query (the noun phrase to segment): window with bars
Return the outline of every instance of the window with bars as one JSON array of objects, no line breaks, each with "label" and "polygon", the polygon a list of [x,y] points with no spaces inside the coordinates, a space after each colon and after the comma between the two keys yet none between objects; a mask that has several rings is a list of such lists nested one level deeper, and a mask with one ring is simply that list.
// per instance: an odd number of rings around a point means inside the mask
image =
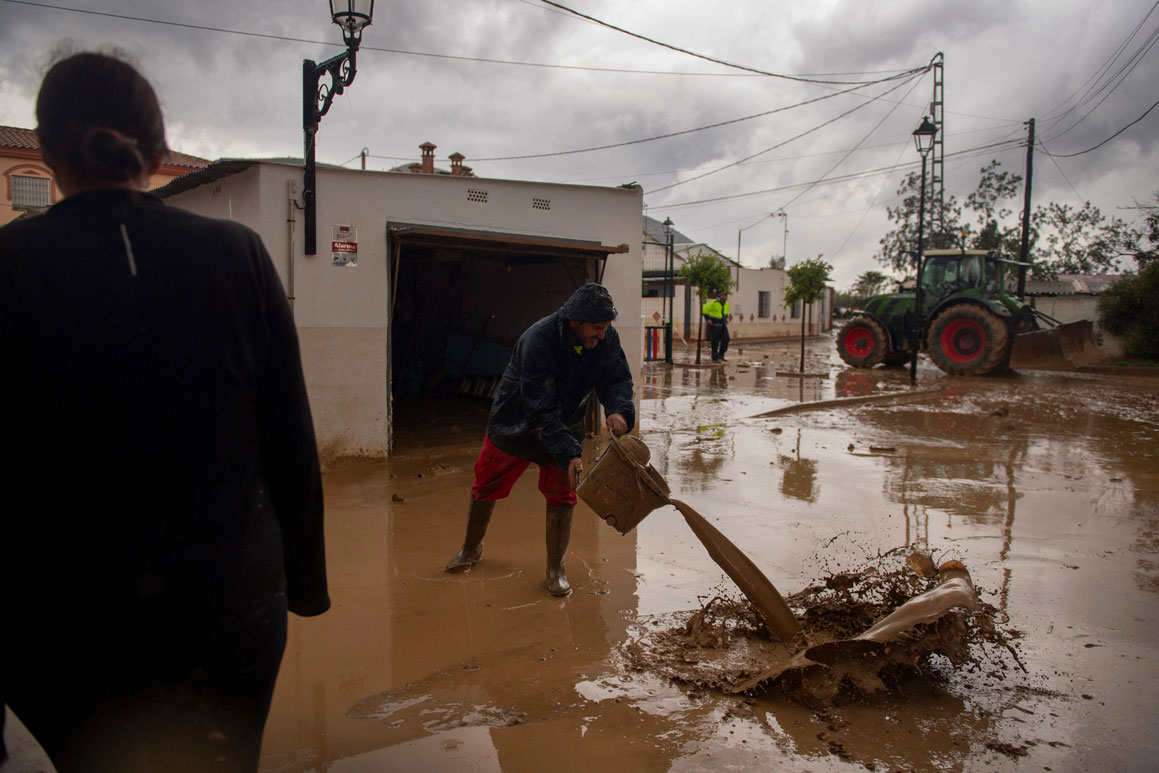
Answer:
[{"label": "window with bars", "polygon": [[771,292],[765,291],[758,291],[758,318],[769,318],[771,315]]},{"label": "window with bars", "polygon": [[795,319],[802,319],[802,301],[799,300],[794,302],[791,307],[790,318]]},{"label": "window with bars", "polygon": [[50,180],[46,178],[21,175],[13,175],[11,179],[12,185],[12,208],[25,210],[46,208],[50,206]]}]

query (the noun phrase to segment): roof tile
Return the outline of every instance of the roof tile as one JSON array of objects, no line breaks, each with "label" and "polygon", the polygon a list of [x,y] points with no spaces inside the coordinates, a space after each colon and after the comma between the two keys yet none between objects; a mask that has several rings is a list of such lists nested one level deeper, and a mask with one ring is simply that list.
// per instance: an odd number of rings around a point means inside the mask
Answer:
[{"label": "roof tile", "polygon": [[[34,130],[9,126],[0,126],[0,148],[12,148],[26,150],[40,150],[39,138]],[[171,150],[165,162],[171,165],[193,169],[200,169],[205,167],[209,164],[209,160]]]}]

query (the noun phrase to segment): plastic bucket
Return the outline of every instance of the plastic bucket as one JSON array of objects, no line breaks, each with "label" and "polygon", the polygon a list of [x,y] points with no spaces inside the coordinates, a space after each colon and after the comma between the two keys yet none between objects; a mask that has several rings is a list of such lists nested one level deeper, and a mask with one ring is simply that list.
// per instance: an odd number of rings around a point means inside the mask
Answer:
[{"label": "plastic bucket", "polygon": [[631,436],[614,438],[597,460],[591,471],[578,485],[577,494],[593,511],[622,534],[630,532],[652,511],[668,503],[669,488],[664,480],[648,462],[651,452],[641,440]]}]

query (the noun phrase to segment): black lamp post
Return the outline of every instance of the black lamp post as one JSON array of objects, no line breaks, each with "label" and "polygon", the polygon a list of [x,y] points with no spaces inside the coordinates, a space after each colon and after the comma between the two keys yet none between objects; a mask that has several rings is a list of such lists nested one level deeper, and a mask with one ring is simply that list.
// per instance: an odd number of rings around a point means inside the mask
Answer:
[{"label": "black lamp post", "polygon": [[674,225],[670,218],[666,218],[662,225],[666,238],[666,281],[667,321],[665,339],[665,361],[670,364],[673,362],[672,348],[674,324]]},{"label": "black lamp post", "polygon": [[[303,115],[305,168],[303,189],[305,232],[305,255],[316,255],[316,183],[315,138],[320,120],[329,110],[334,97],[352,83],[356,73],[356,53],[360,45],[362,29],[371,24],[374,0],[329,0],[333,22],[342,28],[347,51],[320,63],[309,60],[303,60]],[[330,83],[320,83],[322,76],[329,73]]]},{"label": "black lamp post", "polygon": [[924,213],[926,190],[927,158],[933,144],[938,128],[925,116],[921,125],[913,133],[916,148],[921,156],[921,185],[919,199],[918,232],[917,247],[915,258],[917,264],[915,294],[915,300],[912,337],[911,386],[916,384],[916,370],[921,337],[924,326],[924,320],[922,283],[924,227]]}]

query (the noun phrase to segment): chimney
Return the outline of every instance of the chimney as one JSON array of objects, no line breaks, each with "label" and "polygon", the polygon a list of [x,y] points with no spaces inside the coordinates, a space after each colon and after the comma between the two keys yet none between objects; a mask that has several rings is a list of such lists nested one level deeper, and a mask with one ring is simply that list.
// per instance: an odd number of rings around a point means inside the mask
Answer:
[{"label": "chimney", "polygon": [[434,152],[437,146],[428,141],[423,143],[419,146],[422,152],[421,163],[421,172],[424,174],[434,174]]},{"label": "chimney", "polygon": [[464,175],[464,171],[462,163],[466,156],[456,151],[449,156],[451,163],[451,175],[461,176]]}]

